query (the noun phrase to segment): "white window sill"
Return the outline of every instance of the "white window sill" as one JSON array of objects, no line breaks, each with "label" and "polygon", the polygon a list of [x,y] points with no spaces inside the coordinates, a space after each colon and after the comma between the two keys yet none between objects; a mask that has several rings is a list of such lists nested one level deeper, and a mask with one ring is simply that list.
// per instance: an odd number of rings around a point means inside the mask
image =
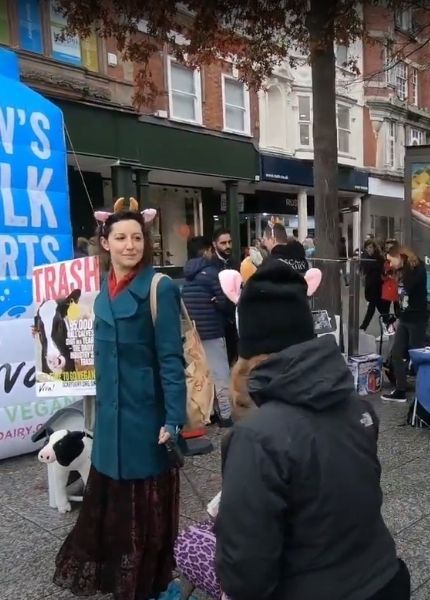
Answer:
[{"label": "white window sill", "polygon": [[251,138],[252,136],[252,134],[248,131],[241,131],[227,128],[223,128],[222,132],[232,134],[239,135],[243,137],[247,137]]},{"label": "white window sill", "polygon": [[352,155],[354,154],[343,152],[339,152],[338,150],[338,157],[345,158],[351,160],[357,160],[356,156]]},{"label": "white window sill", "polygon": [[183,119],[170,115],[169,120],[179,123],[196,126],[199,127],[204,127],[203,123],[199,121]]}]

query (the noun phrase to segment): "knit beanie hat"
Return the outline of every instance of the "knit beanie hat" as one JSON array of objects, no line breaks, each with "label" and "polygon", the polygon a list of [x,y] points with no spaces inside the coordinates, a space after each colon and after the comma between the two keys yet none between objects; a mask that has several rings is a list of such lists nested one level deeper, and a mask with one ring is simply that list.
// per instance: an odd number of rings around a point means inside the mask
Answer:
[{"label": "knit beanie hat", "polygon": [[242,291],[238,306],[239,344],[239,356],[246,359],[262,354],[277,353],[288,347],[310,340],[315,337],[313,319],[307,295],[307,284],[303,276],[296,271],[282,259],[265,262],[248,281]]}]

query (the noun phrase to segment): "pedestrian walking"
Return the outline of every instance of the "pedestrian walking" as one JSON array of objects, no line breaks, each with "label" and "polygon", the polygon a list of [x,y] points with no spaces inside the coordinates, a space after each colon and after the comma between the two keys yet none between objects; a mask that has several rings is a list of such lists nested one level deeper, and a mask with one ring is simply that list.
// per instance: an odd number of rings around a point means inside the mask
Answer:
[{"label": "pedestrian walking", "polygon": [[408,600],[410,596],[409,572],[405,564],[398,560],[394,541],[381,516],[382,496],[380,481],[381,469],[377,454],[378,419],[370,403],[355,394],[352,377],[333,336],[315,338],[305,279],[281,260],[264,263],[244,287],[238,306],[239,341],[239,360],[233,371],[233,386],[241,390],[245,389],[258,408],[238,423],[227,437],[223,454],[223,481],[221,499],[215,530],[217,540],[216,565],[221,590],[233,600],[341,600]]},{"label": "pedestrian walking", "polygon": [[382,298],[382,292],[384,265],[384,258],[378,245],[372,240],[367,240],[364,246],[364,250],[362,255],[361,270],[364,275],[364,286],[365,298],[368,303],[367,310],[361,325],[359,329],[366,331],[375,313],[376,309],[383,317],[385,323],[388,323],[388,316],[390,305],[388,301]]},{"label": "pedestrian walking", "polygon": [[211,242],[200,236],[190,239],[188,246],[189,259],[184,268],[185,282],[182,289],[182,297],[191,319],[194,321],[205,351],[207,361],[215,385],[218,413],[218,420],[221,427],[227,427],[232,425],[229,387],[230,383],[230,369],[225,338],[225,328],[226,314],[229,302],[223,293],[218,278],[218,271],[212,260],[212,246]]},{"label": "pedestrian walking", "polygon": [[409,361],[408,350],[426,346],[426,328],[428,319],[427,300],[427,275],[424,263],[416,255],[411,249],[397,244],[391,247],[387,256],[392,268],[397,271],[399,282],[399,299],[400,309],[399,320],[394,339],[391,356],[395,380],[395,389],[390,393],[382,395],[382,399],[398,402],[406,402],[407,382],[407,374]]},{"label": "pedestrian walking", "polygon": [[95,302],[95,326],[96,416],[92,456],[92,465],[80,512],[75,526],[64,542],[57,556],[54,582],[78,596],[88,596],[100,592],[113,594],[115,600],[147,600],[156,597],[168,587],[174,566],[173,549],[178,530],[179,512],[179,472],[171,468],[165,443],[175,438],[186,419],[186,394],[180,320],[180,291],[168,277],[159,281],[157,289],[157,318],[153,326],[150,308],[150,289],[153,276],[151,243],[142,215],[135,210],[120,210],[114,211],[101,226],[99,236],[100,245],[109,262],[109,272],[103,279],[101,290]]},{"label": "pedestrian walking", "polygon": [[[225,229],[219,229],[214,232],[213,241],[213,245],[214,255],[212,260],[218,272],[228,269],[240,270],[240,264],[236,262],[232,255],[232,240],[230,232]],[[228,301],[225,322],[225,335],[228,357],[230,366],[237,360],[237,331],[235,319],[235,306]]]}]

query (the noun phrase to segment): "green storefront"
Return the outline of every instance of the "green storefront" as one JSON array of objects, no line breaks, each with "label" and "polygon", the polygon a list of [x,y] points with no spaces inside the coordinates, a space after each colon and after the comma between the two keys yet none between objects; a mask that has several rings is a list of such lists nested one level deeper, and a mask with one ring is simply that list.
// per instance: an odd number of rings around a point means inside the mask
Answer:
[{"label": "green storefront", "polygon": [[[183,262],[186,236],[202,234],[211,235],[213,229],[212,200],[216,194],[225,193],[227,221],[232,231],[237,253],[239,249],[239,218],[238,195],[241,186],[254,182],[259,171],[258,153],[252,140],[183,127],[165,120],[141,119],[134,113],[97,107],[87,104],[53,100],[64,112],[69,153],[70,175],[69,179],[73,222],[75,234],[88,234],[93,225],[91,204],[95,207],[111,205],[111,199],[121,196],[137,196],[142,206],[154,206],[160,209],[160,219],[155,234],[160,240],[160,264],[164,264],[176,254],[179,262]],[[163,249],[163,238],[168,239],[171,248]]]}]

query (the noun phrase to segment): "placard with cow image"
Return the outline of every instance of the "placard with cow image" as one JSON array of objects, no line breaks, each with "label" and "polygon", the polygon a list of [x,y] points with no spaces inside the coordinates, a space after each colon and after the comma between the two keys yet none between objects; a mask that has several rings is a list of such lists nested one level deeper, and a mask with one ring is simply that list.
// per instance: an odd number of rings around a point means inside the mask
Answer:
[{"label": "placard with cow image", "polygon": [[99,257],[85,257],[77,259],[41,266],[33,269],[33,296],[35,311],[33,330],[36,350],[36,394],[40,397],[72,396],[95,395],[94,350],[94,302],[100,288]]}]

